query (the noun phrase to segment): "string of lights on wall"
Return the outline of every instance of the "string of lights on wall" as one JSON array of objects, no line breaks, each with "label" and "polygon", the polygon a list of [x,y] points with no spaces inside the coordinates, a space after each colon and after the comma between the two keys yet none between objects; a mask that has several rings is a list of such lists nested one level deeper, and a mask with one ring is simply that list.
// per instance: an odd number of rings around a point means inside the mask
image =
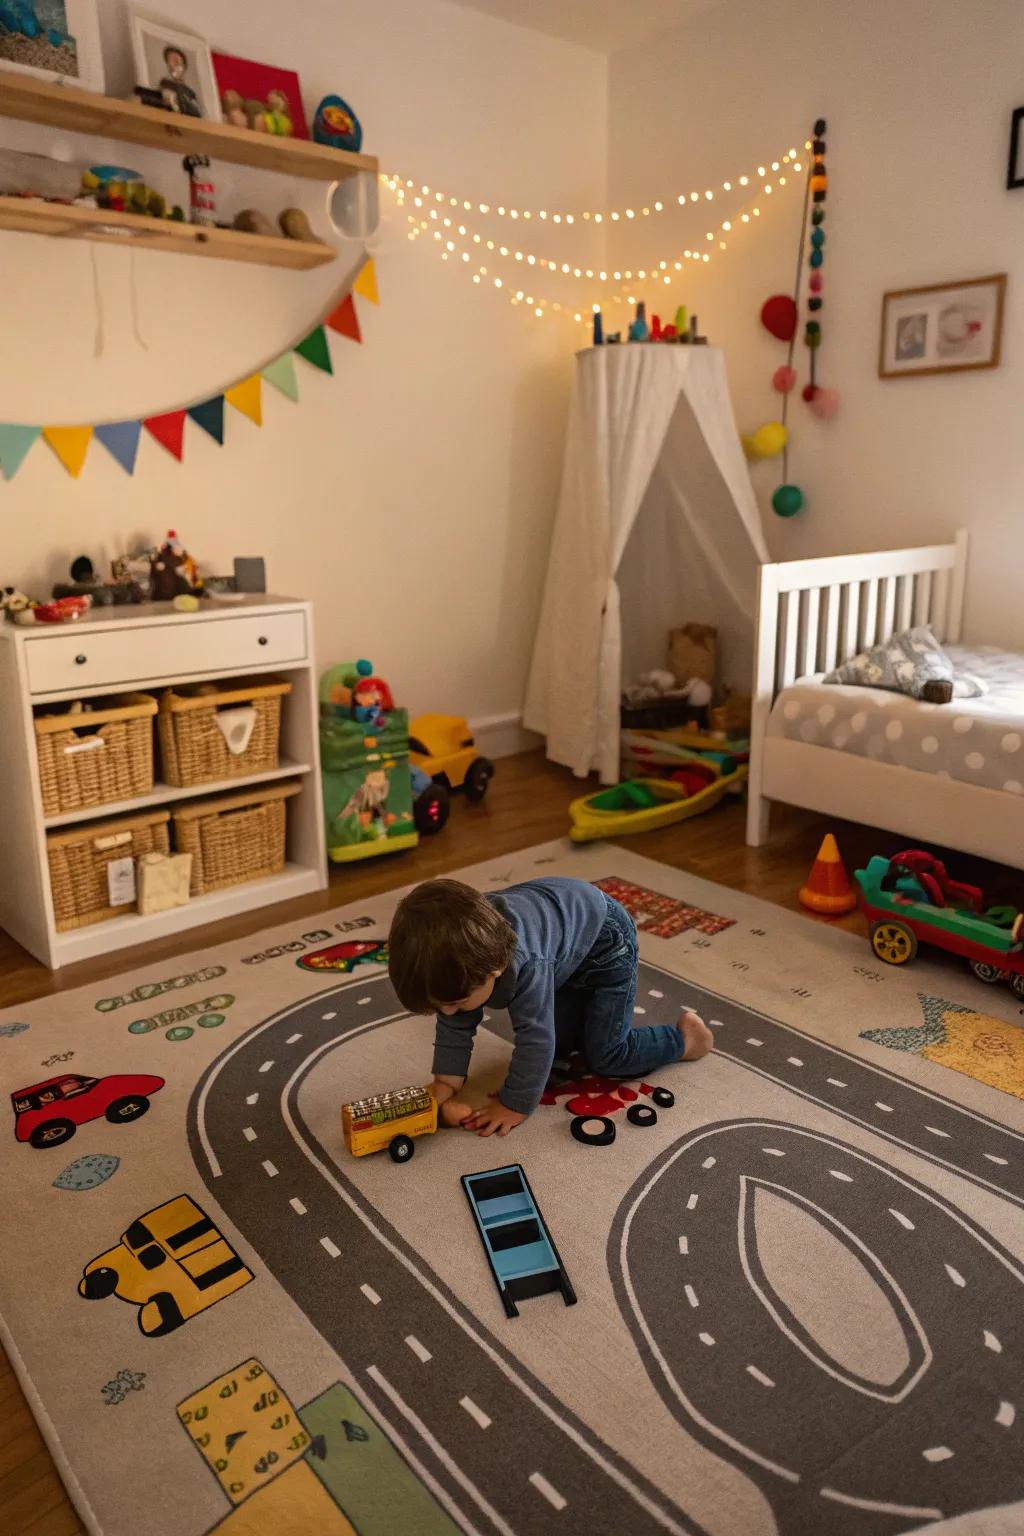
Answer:
[{"label": "string of lights on wall", "polygon": [[[593,311],[614,304],[637,302],[627,286],[635,282],[659,281],[668,286],[688,263],[708,264],[746,226],[755,226],[762,213],[757,202],[705,231],[703,242],[640,268],[605,269],[520,249],[481,234],[442,208],[490,213],[494,205],[447,197],[423,185],[410,199],[411,183],[386,172],[380,177],[402,208],[413,207],[406,214],[411,242],[430,234],[440,258],[466,270],[474,285],[492,287],[515,305],[525,305],[539,319],[550,313],[568,315],[577,323],[588,322]],[[792,149],[777,161],[769,162],[773,178],[769,178],[769,165],[758,166],[755,181],[748,174],[721,185],[724,192],[753,185],[755,196],[768,196],[795,183],[781,168],[799,175],[805,168]],[[619,285],[618,293],[603,291],[584,303],[535,295],[519,284],[542,272],[548,277],[569,278],[601,285]],[[579,215],[595,222],[619,220],[617,210]],[[578,216],[540,212],[537,217],[572,224]],[[492,211],[519,218],[535,216],[530,211],[506,209],[503,204]],[[660,201],[639,210],[640,218],[663,211],[665,205]],[[509,274],[508,266],[500,266],[496,274],[487,263],[518,263],[523,270]],[[702,201],[700,192],[676,198],[679,205]],[[707,188],[702,202],[714,201],[715,189]],[[626,210],[626,217],[637,217],[637,210]]]}]

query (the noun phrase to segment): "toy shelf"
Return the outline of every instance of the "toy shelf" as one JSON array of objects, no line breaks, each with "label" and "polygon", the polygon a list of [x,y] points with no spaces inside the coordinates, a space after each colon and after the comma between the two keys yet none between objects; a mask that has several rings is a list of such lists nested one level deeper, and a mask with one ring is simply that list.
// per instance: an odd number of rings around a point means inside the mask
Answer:
[{"label": "toy shelf", "polygon": [[312,771],[310,764],[282,760],[278,768],[225,781],[209,782],[185,787],[168,785],[159,781],[155,782],[153,791],[144,795],[119,801],[108,802],[44,818],[44,824],[47,829],[79,824],[85,821],[102,819],[183,800],[237,791],[257,785],[304,776]]},{"label": "toy shelf", "polygon": [[0,115],[80,133],[96,135],[183,155],[204,154],[213,158],[311,180],[334,182],[363,172],[378,173],[376,157],[339,150],[310,141],[257,133],[225,124],[193,118],[70,87],[60,86],[0,71]]},{"label": "toy shelf", "polygon": [[65,239],[83,239],[141,247],[152,250],[307,271],[336,259],[337,251],[326,243],[265,236],[83,206],[52,203],[26,198],[0,196],[0,230],[38,234]]}]

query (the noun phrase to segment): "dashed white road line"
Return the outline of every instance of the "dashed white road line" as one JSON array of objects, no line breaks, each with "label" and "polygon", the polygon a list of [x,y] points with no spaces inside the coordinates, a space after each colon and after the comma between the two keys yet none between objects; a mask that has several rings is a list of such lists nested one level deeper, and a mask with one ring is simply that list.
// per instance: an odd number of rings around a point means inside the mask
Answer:
[{"label": "dashed white road line", "polygon": [[328,1236],[322,1236],[319,1241],[321,1245],[331,1258],[338,1258],[341,1252],[340,1248]]},{"label": "dashed white road line", "polygon": [[263,1062],[257,1071],[262,1074],[271,1070],[274,1065],[273,1059]]},{"label": "dashed white road line", "polygon": [[754,1047],[760,1047],[764,1044],[761,1039],[754,1037],[748,1037],[746,1041],[747,1044]]},{"label": "dashed white road line", "polygon": [[567,1501],[540,1472],[534,1472],[530,1474],[529,1481],[537,1490],[551,1505],[558,1513],[567,1506]]},{"label": "dashed white road line", "polygon": [[287,1044],[291,1045],[300,1041],[303,1037],[301,1032],[295,1032],[286,1039]]},{"label": "dashed white road line", "polygon": [[289,1202],[290,1206],[297,1215],[303,1216],[307,1213],[307,1209],[302,1201],[297,1197],[292,1197]]},{"label": "dashed white road line", "polygon": [[852,1176],[842,1171],[833,1169],[828,1169],[830,1176],[842,1182],[850,1183],[854,1182]]},{"label": "dashed white road line", "polygon": [[747,1364],[746,1370],[753,1378],[766,1387],[775,1387],[775,1382],[753,1364]]},{"label": "dashed white road line", "polygon": [[463,1396],[460,1400],[460,1405],[469,1416],[477,1423],[480,1428],[485,1430],[491,1425],[492,1421],[488,1415],[481,1409],[467,1396]]},{"label": "dashed white road line", "polygon": [[686,1208],[689,1212],[697,1207],[699,1197],[697,1193],[692,1193],[688,1198]]},{"label": "dashed white road line", "polygon": [[361,1292],[372,1305],[380,1305],[382,1297],[367,1283],[364,1283],[359,1286]]},{"label": "dashed white road line", "polygon": [[269,1160],[264,1160],[262,1166],[268,1177],[275,1177],[278,1173],[276,1166]]},{"label": "dashed white road line", "polygon": [[953,1284],[960,1288],[966,1288],[966,1281],[963,1275],[956,1269],[947,1263],[944,1266],[946,1272]]},{"label": "dashed white road line", "polygon": [[939,1128],[926,1124],[925,1129],[934,1135],[943,1139],[951,1139],[950,1133]]},{"label": "dashed white road line", "polygon": [[710,1156],[703,1160],[701,1167],[705,1170],[709,1170],[715,1166],[717,1161],[714,1156]]},{"label": "dashed white road line", "polygon": [[874,1107],[879,1110],[885,1113],[894,1113],[894,1107],[881,1101],[875,1101]]},{"label": "dashed white road line", "polygon": [[903,1213],[895,1208],[888,1208],[890,1213],[905,1230],[914,1231],[915,1227],[914,1223]]},{"label": "dashed white road line", "polygon": [[989,1330],[985,1329],[983,1335],[984,1341],[986,1348],[997,1354],[1002,1354],[1002,1346],[1000,1341],[996,1335]]},{"label": "dashed white road line", "polygon": [[942,1445],[926,1449],[922,1453],[924,1459],[932,1464],[944,1462],[952,1458],[954,1453],[950,1447]]},{"label": "dashed white road line", "polygon": [[772,1147],[764,1147],[760,1150],[766,1155],[777,1157],[784,1157],[785,1153],[783,1150]]},{"label": "dashed white road line", "polygon": [[1008,1161],[1006,1158],[986,1152],[983,1155],[986,1159],[995,1164],[1002,1167],[1008,1166]]},{"label": "dashed white road line", "polygon": [[648,994],[651,997],[655,999],[661,999],[665,996],[662,991],[655,989],[649,989]]},{"label": "dashed white road line", "polygon": [[252,1142],[257,1139],[257,1134],[254,1128],[250,1126],[243,1127],[242,1134],[247,1141]]},{"label": "dashed white road line", "polygon": [[363,997],[357,1000],[357,1006],[367,1006],[372,1002],[372,998],[367,996],[368,997]]},{"label": "dashed white road line", "polygon": [[794,1056],[790,1056],[786,1058],[788,1063],[796,1067],[803,1067],[804,1063],[800,1058]]},{"label": "dashed white road line", "polygon": [[699,1340],[708,1347],[713,1347],[715,1344],[715,1339],[710,1333],[702,1331],[698,1336]]},{"label": "dashed white road line", "polygon": [[337,1016],[336,1012],[327,1012],[321,1015],[321,1019],[324,1021],[333,1021]]},{"label": "dashed white road line", "polygon": [[428,1363],[432,1358],[432,1354],[414,1335],[407,1335],[404,1341],[410,1349],[422,1363]]},{"label": "dashed white road line", "polygon": [[688,1244],[688,1238],[684,1235],[680,1235],[678,1241],[679,1252],[683,1255],[687,1255],[689,1251]]},{"label": "dashed white road line", "polygon": [[1007,1400],[1001,1400],[994,1422],[1003,1427],[1011,1428],[1015,1421],[1016,1415],[1015,1406]]},{"label": "dashed white road line", "polygon": [[259,1093],[254,1093],[247,1096],[245,1101],[248,1106],[254,1106],[258,1101],[259,1097]]},{"label": "dashed white road line", "polygon": [[635,1015],[646,1015],[646,1009],[641,1006],[635,1006],[633,1011]]},{"label": "dashed white road line", "polygon": [[832,1086],[845,1089],[848,1085],[844,1082],[832,1077],[827,1077],[826,1082]]},{"label": "dashed white road line", "polygon": [[691,1308],[697,1308],[699,1305],[699,1300],[692,1284],[685,1284],[684,1291]]}]

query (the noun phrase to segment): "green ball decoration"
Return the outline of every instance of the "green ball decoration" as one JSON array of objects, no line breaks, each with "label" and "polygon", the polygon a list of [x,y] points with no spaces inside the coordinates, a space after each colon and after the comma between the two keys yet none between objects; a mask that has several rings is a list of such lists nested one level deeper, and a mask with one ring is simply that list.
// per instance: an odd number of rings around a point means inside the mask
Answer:
[{"label": "green ball decoration", "polygon": [[822,337],[820,333],[810,333],[805,336],[805,343],[808,348],[814,349],[820,347],[822,341]]},{"label": "green ball decoration", "polygon": [[819,228],[812,229],[810,238],[811,244],[816,248],[820,248],[825,242],[826,237],[824,231]]},{"label": "green ball decoration", "polygon": [[817,226],[823,223],[825,219],[825,209],[822,207],[813,207],[811,215],[812,225]]},{"label": "green ball decoration", "polygon": [[815,321],[808,321],[806,324],[806,332],[807,336],[820,334],[821,327],[819,322]]},{"label": "green ball decoration", "polygon": [[804,504],[804,495],[797,485],[785,484],[778,487],[772,496],[772,507],[776,514],[784,518],[792,517],[800,511]]},{"label": "green ball decoration", "polygon": [[824,258],[823,253],[820,249],[816,248],[812,250],[808,260],[809,266],[816,269],[820,267],[823,263]]}]

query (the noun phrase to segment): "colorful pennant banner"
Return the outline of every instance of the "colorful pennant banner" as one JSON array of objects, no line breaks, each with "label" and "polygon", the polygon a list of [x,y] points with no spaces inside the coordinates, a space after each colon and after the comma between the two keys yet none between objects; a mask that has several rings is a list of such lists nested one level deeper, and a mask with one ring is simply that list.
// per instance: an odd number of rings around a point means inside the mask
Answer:
[{"label": "colorful pennant banner", "polygon": [[262,426],[262,386],[264,380],[290,401],[299,402],[299,388],[294,359],[295,354],[322,372],[334,374],[326,330],[358,343],[363,341],[353,294],[375,305],[380,303],[374,260],[368,256],[347,293],[335,304],[324,320],[296,345],[257,372],[246,375],[220,393],[176,410],[141,419],[81,426],[40,426],[0,423],[0,470],[4,479],[12,480],[38,438],[45,439],[73,479],[80,477],[92,439],[96,438],[129,476],[134,474],[143,429],[180,463],[184,460],[186,419],[190,419],[220,446],[225,441],[225,402],[258,426]]}]

